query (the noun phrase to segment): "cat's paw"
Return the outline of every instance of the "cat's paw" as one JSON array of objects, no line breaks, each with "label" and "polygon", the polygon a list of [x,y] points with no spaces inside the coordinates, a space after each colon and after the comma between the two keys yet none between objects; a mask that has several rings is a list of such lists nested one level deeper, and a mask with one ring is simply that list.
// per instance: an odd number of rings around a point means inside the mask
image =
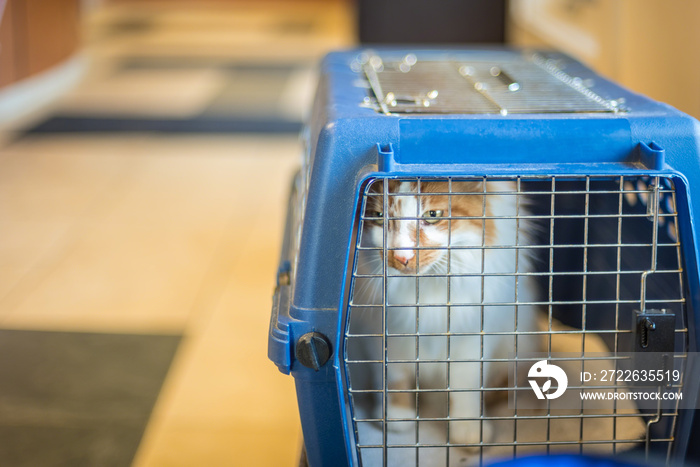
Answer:
[{"label": "cat's paw", "polygon": [[[491,423],[487,421],[452,421],[449,425],[451,443],[455,444],[478,445],[482,442],[487,443],[491,442],[493,438],[493,429]],[[468,448],[472,447],[477,449],[477,446],[465,446]]]}]

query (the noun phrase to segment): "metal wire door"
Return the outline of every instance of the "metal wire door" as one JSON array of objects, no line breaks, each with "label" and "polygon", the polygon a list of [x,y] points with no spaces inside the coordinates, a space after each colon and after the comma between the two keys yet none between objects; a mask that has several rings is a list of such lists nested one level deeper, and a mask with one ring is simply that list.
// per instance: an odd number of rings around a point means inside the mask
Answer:
[{"label": "metal wire door", "polygon": [[[548,405],[537,409],[523,409],[505,404],[507,392],[530,390],[525,383],[503,380],[506,369],[520,364],[527,352],[568,352],[580,355],[572,364],[587,365],[587,352],[622,353],[632,333],[629,317],[637,310],[662,309],[673,316],[673,350],[682,357],[687,350],[685,291],[674,182],[670,178],[630,176],[561,176],[553,177],[512,177],[372,179],[363,187],[344,332],[344,368],[358,463],[365,465],[475,465],[493,456],[515,456],[535,452],[613,453],[637,448],[671,457],[678,405],[661,403],[652,411],[615,401],[603,410],[590,410],[583,404],[567,412],[553,412]],[[684,374],[674,387],[682,389]]]}]

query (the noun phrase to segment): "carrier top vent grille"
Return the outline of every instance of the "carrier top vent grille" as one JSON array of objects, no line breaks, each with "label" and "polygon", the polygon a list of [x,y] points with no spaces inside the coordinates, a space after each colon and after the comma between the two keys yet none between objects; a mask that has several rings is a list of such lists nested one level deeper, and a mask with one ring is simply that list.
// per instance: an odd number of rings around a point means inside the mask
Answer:
[{"label": "carrier top vent grille", "polygon": [[376,100],[368,103],[378,111],[387,114],[473,114],[592,113],[615,113],[623,110],[618,101],[605,99],[589,89],[587,82],[564,72],[555,61],[533,52],[502,60],[420,60],[413,54],[408,54],[399,60],[385,61],[378,55],[362,54],[351,66],[357,71],[364,71]]}]

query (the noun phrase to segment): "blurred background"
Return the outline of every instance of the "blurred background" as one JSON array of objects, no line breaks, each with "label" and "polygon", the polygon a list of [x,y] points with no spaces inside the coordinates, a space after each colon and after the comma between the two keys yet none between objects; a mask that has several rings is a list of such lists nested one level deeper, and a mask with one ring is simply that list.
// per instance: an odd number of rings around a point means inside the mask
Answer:
[{"label": "blurred background", "polygon": [[0,0],[0,351],[0,466],[90,466],[295,465],[301,442],[292,377],[283,376],[266,357],[268,321],[288,187],[300,157],[298,135],[315,88],[317,63],[328,50],[368,44],[466,44],[489,43],[556,48],[565,51],[621,84],[700,118],[700,3],[679,0],[402,0],[167,0]]}]

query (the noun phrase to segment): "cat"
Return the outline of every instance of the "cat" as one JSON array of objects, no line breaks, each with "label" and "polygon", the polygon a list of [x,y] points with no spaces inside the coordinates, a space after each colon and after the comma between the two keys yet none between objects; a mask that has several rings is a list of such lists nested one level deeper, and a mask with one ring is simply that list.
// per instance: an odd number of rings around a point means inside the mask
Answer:
[{"label": "cat", "polygon": [[[357,274],[352,300],[356,306],[349,322],[351,332],[375,337],[359,342],[353,352],[375,365],[366,365],[364,376],[357,369],[350,372],[353,382],[374,389],[372,404],[373,419],[386,419],[389,432],[416,427],[411,420],[430,419],[429,406],[419,402],[419,390],[432,394],[443,407],[438,419],[448,420],[449,443],[460,445],[487,443],[493,439],[494,426],[489,420],[483,420],[486,396],[493,393],[482,389],[508,386],[508,363],[490,360],[512,358],[514,352],[537,352],[540,346],[538,334],[514,334],[538,331],[535,305],[512,305],[536,300],[535,286],[531,278],[523,274],[532,270],[532,258],[527,248],[515,249],[529,244],[532,223],[522,217],[528,215],[526,196],[518,194],[515,181],[449,181],[387,180],[386,194],[383,180],[375,180],[367,189],[358,253]],[[388,391],[386,404],[382,402],[384,380]],[[388,336],[382,337],[384,321]]]}]

